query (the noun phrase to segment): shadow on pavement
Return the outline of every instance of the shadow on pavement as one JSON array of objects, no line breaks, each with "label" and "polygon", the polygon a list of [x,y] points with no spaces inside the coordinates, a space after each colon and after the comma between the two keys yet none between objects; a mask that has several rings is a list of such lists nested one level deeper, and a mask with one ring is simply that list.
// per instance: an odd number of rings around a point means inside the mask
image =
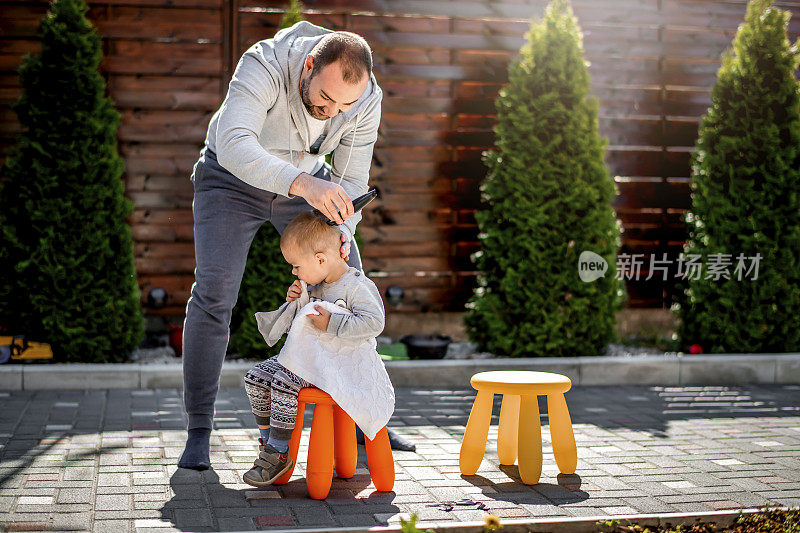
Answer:
[{"label": "shadow on pavement", "polygon": [[[628,386],[574,386],[565,396],[571,419],[573,424],[588,424],[607,429],[625,428],[646,432],[657,437],[665,438],[671,422],[698,419],[798,416],[800,412],[800,385],[736,385]],[[476,393],[471,387],[459,388],[398,389],[402,397],[402,408],[395,410],[395,416],[409,416],[410,425],[432,423],[436,425],[465,425]],[[502,395],[495,394],[492,421],[494,428],[498,424]],[[538,396],[543,426],[547,424],[546,396]],[[548,431],[543,428],[543,438],[549,439]]]},{"label": "shadow on pavement", "polygon": [[517,465],[501,465],[499,468],[511,481],[494,481],[480,475],[464,476],[460,478],[482,489],[482,495],[489,512],[493,512],[492,501],[503,501],[518,504],[527,504],[549,506],[556,504],[576,503],[589,499],[589,494],[580,489],[581,479],[579,475],[575,474],[570,475],[560,474],[557,477],[558,484],[549,483],[542,479],[537,485],[526,485],[522,483]]},{"label": "shadow on pavement", "polygon": [[355,506],[366,506],[361,511],[393,513],[399,512],[399,508],[391,504],[396,495],[393,491],[385,493],[374,491],[359,503],[351,494],[361,492],[371,484],[369,475],[357,475],[347,481],[334,477],[329,496],[324,500],[313,500],[307,496],[305,478],[292,479],[288,484],[258,488],[247,486],[235,489],[227,487],[220,481],[220,476],[213,468],[202,472],[188,469],[178,468],[169,480],[173,497],[160,508],[161,520],[182,531],[243,531],[287,527],[334,527],[340,525],[337,516],[344,522],[351,523],[347,514],[352,514]]}]

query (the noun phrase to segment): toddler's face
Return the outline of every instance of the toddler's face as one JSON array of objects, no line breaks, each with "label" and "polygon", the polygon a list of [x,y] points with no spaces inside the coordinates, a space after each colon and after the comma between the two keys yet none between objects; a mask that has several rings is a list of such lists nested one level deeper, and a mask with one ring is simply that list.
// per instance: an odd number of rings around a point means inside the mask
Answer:
[{"label": "toddler's face", "polygon": [[328,274],[328,263],[327,259],[323,253],[314,254],[301,252],[291,247],[282,248],[282,252],[285,259],[292,267],[292,274],[309,285],[316,285],[326,278]]}]

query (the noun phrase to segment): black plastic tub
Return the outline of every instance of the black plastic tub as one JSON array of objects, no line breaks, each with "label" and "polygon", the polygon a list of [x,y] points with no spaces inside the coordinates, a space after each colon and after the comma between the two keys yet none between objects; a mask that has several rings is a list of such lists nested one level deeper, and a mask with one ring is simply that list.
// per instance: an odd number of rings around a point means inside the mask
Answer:
[{"label": "black plastic tub", "polygon": [[426,335],[415,334],[411,335],[405,335],[398,340],[406,346],[409,359],[441,359],[446,355],[448,346],[452,341],[451,336],[439,335]]}]

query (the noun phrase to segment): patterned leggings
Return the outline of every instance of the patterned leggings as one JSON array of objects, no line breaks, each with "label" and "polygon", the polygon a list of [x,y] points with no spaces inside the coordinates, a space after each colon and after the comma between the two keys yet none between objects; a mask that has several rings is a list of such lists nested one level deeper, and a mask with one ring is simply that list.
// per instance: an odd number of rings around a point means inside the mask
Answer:
[{"label": "patterned leggings", "polygon": [[314,386],[278,363],[276,356],[256,365],[246,373],[244,380],[245,390],[249,398],[254,416],[258,425],[270,426],[270,435],[282,440],[290,439],[295,424],[298,407],[297,399],[301,388]]}]

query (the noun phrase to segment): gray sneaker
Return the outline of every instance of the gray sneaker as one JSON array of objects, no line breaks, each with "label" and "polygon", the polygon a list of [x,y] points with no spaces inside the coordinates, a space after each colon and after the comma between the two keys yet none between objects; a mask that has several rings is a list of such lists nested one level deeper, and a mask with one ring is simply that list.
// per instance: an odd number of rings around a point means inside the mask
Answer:
[{"label": "gray sneaker", "polygon": [[244,474],[243,481],[253,486],[259,487],[266,486],[271,484],[291,469],[293,465],[293,461],[288,451],[283,453],[279,452],[270,445],[264,442],[259,438],[260,445],[258,458],[254,462],[254,467]]}]

